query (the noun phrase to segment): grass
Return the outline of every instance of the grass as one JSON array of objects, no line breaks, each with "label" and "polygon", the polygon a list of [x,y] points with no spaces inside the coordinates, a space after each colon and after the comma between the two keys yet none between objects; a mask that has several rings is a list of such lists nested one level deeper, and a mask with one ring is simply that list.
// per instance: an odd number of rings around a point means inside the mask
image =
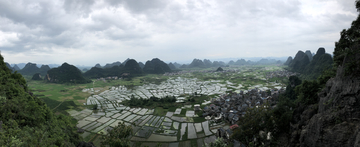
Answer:
[{"label": "grass", "polygon": [[84,141],[89,142],[91,138],[92,139],[98,134],[92,133],[91,134],[85,137],[84,140]]},{"label": "grass", "polygon": [[180,113],[180,115],[184,115],[185,117],[186,113],[186,110],[184,109],[182,109]]},{"label": "grass", "polygon": [[54,100],[47,97],[40,97],[40,99],[44,101],[50,109],[53,109],[58,106],[61,102],[59,101]]},{"label": "grass", "polygon": [[175,112],[177,108],[178,107],[169,107],[168,111],[171,112]]},{"label": "grass", "polygon": [[206,121],[205,117],[193,117],[193,121],[194,123],[198,123]]},{"label": "grass", "polygon": [[154,111],[153,115],[164,116],[165,116],[168,111],[168,109],[165,109],[161,107],[156,107],[154,110]]}]

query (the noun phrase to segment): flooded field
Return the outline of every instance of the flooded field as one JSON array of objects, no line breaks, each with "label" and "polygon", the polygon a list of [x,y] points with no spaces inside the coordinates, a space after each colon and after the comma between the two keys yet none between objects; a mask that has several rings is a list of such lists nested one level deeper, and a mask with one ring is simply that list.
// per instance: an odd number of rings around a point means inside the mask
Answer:
[{"label": "flooded field", "polygon": [[[256,88],[264,90],[275,87],[280,88],[284,85],[272,82],[264,83],[240,83],[233,80],[214,80],[202,81],[203,77],[196,78],[189,76],[188,78],[180,77],[171,77],[158,85],[154,84],[146,84],[129,89],[123,86],[112,87],[98,94],[94,94],[86,99],[85,105],[95,105],[102,110],[95,113],[90,110],[86,109],[82,111],[78,111],[72,110],[67,112],[78,121],[77,127],[84,129],[88,132],[100,134],[100,132],[106,133],[106,127],[114,127],[120,122],[124,122],[134,128],[134,134],[130,141],[139,142],[144,142],[144,145],[153,142],[161,142],[165,143],[169,146],[183,146],[189,144],[188,140],[195,140],[198,146],[206,145],[215,140],[216,128],[227,126],[226,124],[210,124],[209,121],[197,122],[193,123],[193,119],[200,116],[197,116],[193,105],[184,105],[183,107],[174,109],[171,111],[165,112],[164,116],[158,116],[154,113],[155,109],[141,108],[133,108],[119,104],[123,101],[131,97],[147,99],[153,96],[161,98],[167,96],[175,96],[178,103],[186,99],[182,96],[196,93],[198,94],[215,96],[224,94],[228,90],[240,91],[241,88],[245,93],[248,89],[243,88]],[[247,76],[251,75],[259,80],[266,80],[263,74],[245,72],[242,76]],[[229,74],[229,79],[244,71],[240,70]],[[208,105],[211,103],[210,98],[199,105]],[[92,89],[83,89],[82,92],[93,93]],[[203,75],[208,76],[214,76],[214,73],[206,73]],[[84,134],[85,138],[89,133]]]}]

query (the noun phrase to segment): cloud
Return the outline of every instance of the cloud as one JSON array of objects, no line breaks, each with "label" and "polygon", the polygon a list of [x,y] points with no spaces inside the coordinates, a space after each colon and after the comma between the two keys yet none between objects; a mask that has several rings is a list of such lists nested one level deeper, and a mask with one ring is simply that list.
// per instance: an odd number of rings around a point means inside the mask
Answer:
[{"label": "cloud", "polygon": [[323,46],[331,53],[334,47],[334,42],[338,40],[340,31],[349,27],[351,23],[358,16],[353,1],[333,0],[291,0],[287,1],[279,0],[246,0],[242,1],[232,0],[225,1],[217,0],[154,0],[150,1],[144,0],[54,0],[50,1],[40,0],[1,0],[0,5],[0,49],[2,53],[15,58],[8,59],[9,63],[34,62],[61,63],[64,58],[68,63],[91,65],[98,63],[103,64],[128,58],[134,58],[142,62],[156,57],[168,61],[192,60],[194,58],[214,58],[264,56],[286,56],[293,55],[299,50],[310,50],[314,53],[318,47]]}]

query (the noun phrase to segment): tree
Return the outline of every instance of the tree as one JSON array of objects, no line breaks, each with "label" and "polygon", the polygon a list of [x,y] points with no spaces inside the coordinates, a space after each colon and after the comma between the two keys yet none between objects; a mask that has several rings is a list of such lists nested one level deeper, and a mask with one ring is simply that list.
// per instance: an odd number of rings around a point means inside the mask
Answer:
[{"label": "tree", "polygon": [[[342,30],[340,34],[341,36],[339,40],[340,41],[335,42],[334,57],[335,66],[337,67],[337,66],[341,65],[347,53],[347,49],[348,50],[354,45],[359,43],[360,39],[360,32],[359,34],[360,28],[360,17],[358,16],[356,20],[352,22],[351,27],[348,29],[346,29]],[[357,11],[360,12],[360,0],[356,0],[355,4],[356,6]]]},{"label": "tree", "polygon": [[8,69],[3,61],[3,58],[0,54],[0,133],[0,145],[3,146],[74,146],[81,140],[80,136],[76,132],[75,124],[71,124],[71,117],[60,114],[61,115],[54,115],[53,111],[40,99],[36,97],[30,92],[26,82],[22,75],[17,72],[13,73]]},{"label": "tree", "polygon": [[[248,108],[245,115],[238,123],[239,127],[235,129],[233,134],[231,138],[239,141],[248,145],[252,143],[256,145],[260,145],[264,143],[267,144],[271,141],[268,141],[267,138],[266,134],[267,134],[273,130],[274,130],[274,122],[271,111],[269,111],[270,106],[267,104],[265,104],[258,107],[250,108]],[[262,131],[265,133],[260,133]]]},{"label": "tree", "polygon": [[210,145],[210,147],[227,147],[227,145],[224,139],[222,138],[217,138],[214,143],[213,141]]},{"label": "tree", "polygon": [[316,80],[312,81],[310,81],[304,80],[303,83],[295,88],[295,92],[298,97],[297,101],[298,101],[306,105],[314,104],[318,102],[319,100],[319,98],[317,94],[319,92],[320,88],[320,87]]},{"label": "tree", "polygon": [[108,134],[102,136],[102,143],[101,141],[102,146],[109,145],[107,146],[114,147],[129,147],[130,145],[130,138],[129,138],[133,133],[132,127],[130,126],[125,125],[125,123],[123,122],[119,122],[117,127],[114,128],[110,130],[111,129],[106,130],[108,131]]},{"label": "tree", "polygon": [[301,84],[302,81],[296,76],[290,76],[289,78],[289,82],[286,88],[286,93],[285,91],[286,96],[292,100],[296,100],[297,99],[295,93],[295,87]]}]

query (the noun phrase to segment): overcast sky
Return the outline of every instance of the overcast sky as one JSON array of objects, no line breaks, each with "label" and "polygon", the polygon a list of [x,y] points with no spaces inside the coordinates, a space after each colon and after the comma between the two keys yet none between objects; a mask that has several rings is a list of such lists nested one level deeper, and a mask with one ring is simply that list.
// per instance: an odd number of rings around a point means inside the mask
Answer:
[{"label": "overcast sky", "polygon": [[0,0],[0,50],[7,63],[25,63],[30,62],[44,64],[67,62],[76,65],[87,65],[92,66],[98,63],[102,65],[131,58],[144,62],[156,57],[166,62],[191,62],[193,58],[204,59],[236,58],[247,57],[275,57],[294,56],[298,50],[310,50],[314,53],[320,47],[324,47],[328,53],[332,53],[334,48],[334,42],[339,40],[341,30],[349,28],[352,21],[356,19],[358,14],[355,9],[354,0]]}]

